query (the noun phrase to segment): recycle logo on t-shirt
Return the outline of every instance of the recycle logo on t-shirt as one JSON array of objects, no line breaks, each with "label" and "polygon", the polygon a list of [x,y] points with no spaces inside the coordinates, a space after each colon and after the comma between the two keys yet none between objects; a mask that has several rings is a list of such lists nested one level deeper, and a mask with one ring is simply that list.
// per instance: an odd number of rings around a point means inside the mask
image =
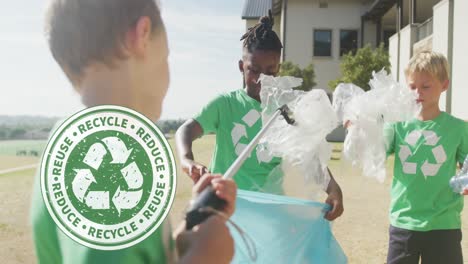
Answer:
[{"label": "recycle logo on t-shirt", "polygon": [[[243,137],[247,138],[247,132],[246,127],[243,123],[245,123],[249,128],[253,126],[261,117],[260,113],[256,109],[251,109],[242,119],[243,122],[239,123],[234,122],[234,126],[231,132],[231,136],[233,145],[235,149],[235,153],[239,156],[242,152],[248,145],[240,142]],[[256,153],[258,163],[264,162],[266,163],[271,161],[273,157],[269,153],[265,151],[258,151],[258,147]]]},{"label": "recycle logo on t-shirt", "polygon": [[[437,145],[440,139],[434,131],[428,130],[415,130],[410,133],[406,136],[405,141],[408,145],[400,145],[399,156],[402,165],[403,173],[410,175],[415,175],[418,167],[421,169],[422,174],[426,177],[436,176],[440,169],[440,168],[447,159],[446,153],[442,145]],[[420,161],[423,163],[409,162],[408,159],[413,156],[410,146],[415,147],[420,138],[424,138],[424,145],[418,148],[429,148],[430,152],[433,156],[436,162],[437,163],[433,163],[429,162],[428,158]]]},{"label": "recycle logo on t-shirt", "polygon": [[116,106],[98,106],[79,112],[68,119],[55,131],[48,144],[41,165],[41,187],[43,198],[49,213],[59,228],[67,235],[78,243],[98,250],[116,250],[126,248],[143,240],[153,233],[160,226],[167,216],[175,195],[176,173],[174,156],[166,139],[154,123],[139,113],[127,108]]}]

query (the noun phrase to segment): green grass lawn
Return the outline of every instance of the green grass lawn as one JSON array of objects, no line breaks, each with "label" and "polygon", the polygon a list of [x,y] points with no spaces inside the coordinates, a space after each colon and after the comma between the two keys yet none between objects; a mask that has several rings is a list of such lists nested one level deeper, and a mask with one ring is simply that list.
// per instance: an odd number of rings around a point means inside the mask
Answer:
[{"label": "green grass lawn", "polygon": [[31,151],[36,151],[39,155],[40,156],[46,146],[47,141],[45,140],[10,140],[6,141],[0,141],[0,155],[4,155],[7,156],[9,155],[16,156],[19,151],[26,151],[26,155],[29,156]]},{"label": "green grass lawn", "polygon": [[[333,143],[333,159],[329,164],[330,169],[343,190],[345,211],[343,216],[334,221],[333,232],[348,257],[349,263],[384,263],[388,242],[388,218],[389,192],[392,174],[393,157],[389,158],[387,164],[387,178],[383,184],[372,178],[363,177],[360,170],[352,167],[341,157],[342,144]],[[2,263],[35,263],[32,243],[30,226],[28,222],[32,188],[34,180],[35,169],[29,169],[0,176],[0,207],[3,211],[0,215],[0,258]],[[2,141],[0,145],[0,170],[39,162],[39,158],[14,156],[17,148],[44,148],[45,141]],[[176,197],[170,212],[171,221],[175,227],[182,218],[186,207],[191,197],[192,180],[180,170],[173,137],[169,141],[177,161],[177,180]],[[215,141],[213,134],[194,141],[193,148],[196,160],[208,166],[210,161]],[[466,257],[468,254],[468,245],[462,241],[462,247]],[[462,220],[464,224],[468,224],[468,213],[463,213]],[[468,226],[464,225],[463,232],[468,234]],[[323,195],[317,201],[324,202]]]}]

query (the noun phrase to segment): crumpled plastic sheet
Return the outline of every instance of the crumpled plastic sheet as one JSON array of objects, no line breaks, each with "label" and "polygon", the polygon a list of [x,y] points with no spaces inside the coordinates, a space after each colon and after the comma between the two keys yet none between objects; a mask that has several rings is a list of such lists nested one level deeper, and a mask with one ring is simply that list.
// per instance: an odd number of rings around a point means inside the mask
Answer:
[{"label": "crumpled plastic sheet", "polygon": [[261,76],[262,88],[260,95],[262,103],[262,120],[264,125],[276,110],[286,103],[290,109],[296,122],[291,126],[281,117],[277,118],[261,140],[256,152],[263,151],[269,155],[283,158],[281,164],[272,170],[264,186],[255,186],[255,191],[238,190],[235,214],[230,218],[237,227],[230,225],[231,233],[235,242],[235,255],[232,263],[346,263],[347,259],[343,251],[331,232],[331,223],[323,217],[330,208],[327,204],[285,196],[284,188],[287,181],[295,186],[291,188],[297,194],[299,187],[308,194],[315,196],[313,187],[325,189],[331,177],[325,167],[331,156],[331,147],[325,140],[326,135],[335,128],[338,122],[328,98],[324,92],[318,90],[311,92],[298,91],[291,89],[302,84],[302,79],[291,77],[281,77]]},{"label": "crumpled plastic sheet", "polygon": [[420,110],[420,105],[416,103],[417,95],[415,92],[403,85],[397,82],[384,70],[377,73],[373,72],[373,78],[369,83],[372,89],[367,92],[352,84],[342,84],[338,85],[333,94],[333,105],[335,110],[338,114],[341,122],[345,121],[349,121],[348,133],[344,142],[343,151],[344,157],[354,165],[362,167],[364,176],[373,177],[382,182],[383,182],[386,176],[385,164],[386,156],[386,150],[391,135],[384,135],[384,123],[389,123],[409,120],[416,117]]},{"label": "crumpled plastic sheet", "polygon": [[291,263],[336,264],[347,263],[347,259],[342,249],[331,232],[331,223],[324,218],[324,212],[330,207],[326,204],[276,195],[263,193],[239,190],[236,202],[236,210],[231,219],[241,229],[242,233],[230,226],[235,243],[235,254],[231,263],[237,264],[244,263]]},{"label": "crumpled plastic sheet", "polygon": [[327,95],[323,90],[315,89],[308,92],[293,90],[293,88],[299,86],[302,82],[301,78],[289,77],[276,77],[261,75],[259,79],[262,84],[260,95],[263,111],[261,117],[264,125],[281,105],[287,104],[295,121],[295,125],[290,125],[281,117],[276,119],[260,141],[260,146],[257,151],[268,151],[270,155],[283,158],[282,169],[286,175],[290,169],[294,169],[298,175],[302,175],[304,181],[296,181],[300,184],[307,184],[313,188],[325,190],[330,180],[330,176],[327,170],[327,165],[332,153],[332,147],[326,140],[326,136],[337,126],[338,120]]},{"label": "crumpled plastic sheet", "polygon": [[344,119],[344,111],[345,105],[347,105],[351,99],[357,96],[364,94],[365,92],[363,89],[351,83],[340,83],[336,88],[333,95],[333,108],[337,115],[338,120],[341,124],[342,123]]}]

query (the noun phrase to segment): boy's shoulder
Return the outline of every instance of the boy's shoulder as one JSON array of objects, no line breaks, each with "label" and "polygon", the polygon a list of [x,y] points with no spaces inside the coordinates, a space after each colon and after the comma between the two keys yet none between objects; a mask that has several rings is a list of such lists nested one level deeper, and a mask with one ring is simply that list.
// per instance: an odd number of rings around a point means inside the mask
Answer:
[{"label": "boy's shoulder", "polygon": [[249,101],[249,98],[245,91],[242,89],[238,89],[231,91],[222,93],[217,96],[217,100],[221,100],[226,103],[241,103],[242,105],[242,102]]},{"label": "boy's shoulder", "polygon": [[443,127],[450,127],[451,129],[455,129],[461,131],[467,131],[468,133],[468,122],[467,122],[448,113],[444,112],[443,113],[447,116],[445,117],[446,121]]},{"label": "boy's shoulder", "polygon": [[456,131],[465,137],[467,137],[468,133],[468,122],[454,116],[445,112],[442,112],[441,116],[440,116],[433,120],[429,121],[421,121],[417,119],[410,120],[401,122],[389,123],[384,127],[384,131],[392,131],[392,135],[396,134],[404,136],[416,131],[420,131],[428,129],[438,134],[439,136],[448,133],[452,133],[449,131]]},{"label": "boy's shoulder", "polygon": [[[434,123],[438,123],[442,125],[445,127],[449,126],[452,128],[465,128],[468,124],[467,122],[448,113],[444,112],[442,112],[440,116],[430,122]],[[420,121],[417,119],[411,119],[413,120],[392,123],[391,125],[403,130],[410,130],[415,129],[415,126],[420,126],[420,125],[424,126],[424,124],[429,124],[429,122],[425,121]],[[433,127],[433,129],[437,129],[437,125],[436,127]],[[439,126],[440,129],[443,126]]]},{"label": "boy's shoulder", "polygon": [[215,99],[220,99],[220,98],[224,99],[228,99],[237,97],[243,90],[242,89],[239,89],[235,90],[227,92],[218,93]]},{"label": "boy's shoulder", "polygon": [[235,102],[237,102],[242,101],[242,97],[241,93],[242,89],[238,89],[240,90],[228,91],[230,92],[224,92],[218,93],[215,97],[210,100],[206,107],[212,106],[215,105],[219,107],[226,106]]},{"label": "boy's shoulder", "polygon": [[226,92],[225,95],[227,98],[235,98],[239,96],[244,91],[241,89],[237,89],[229,92]]}]

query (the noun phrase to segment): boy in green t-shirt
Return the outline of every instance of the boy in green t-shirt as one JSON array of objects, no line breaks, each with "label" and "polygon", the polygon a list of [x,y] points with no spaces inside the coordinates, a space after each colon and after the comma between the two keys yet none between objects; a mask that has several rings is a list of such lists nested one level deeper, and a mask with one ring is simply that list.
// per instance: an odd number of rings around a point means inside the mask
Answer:
[{"label": "boy in green t-shirt", "polygon": [[[199,114],[182,125],[176,133],[176,141],[180,161],[183,169],[195,183],[208,170],[205,166],[195,161],[192,149],[192,142],[203,135],[211,133],[216,133],[216,143],[211,163],[210,172],[224,174],[246,146],[262,128],[260,98],[261,85],[258,81],[260,74],[276,76],[279,71],[282,46],[281,42],[277,35],[272,29],[274,22],[270,12],[269,16],[262,17],[258,23],[242,36],[243,44],[243,56],[238,65],[239,69],[243,76],[245,89],[236,90],[219,96],[207,104]],[[269,175],[280,162],[280,158],[274,158],[254,149],[233,178],[240,189],[257,191],[265,190]],[[342,214],[343,208],[342,191],[332,176],[327,189],[328,196],[326,203],[330,204],[333,209],[326,214],[327,220],[333,220]],[[279,179],[275,173],[275,180]]]},{"label": "boy in green t-shirt", "polygon": [[422,105],[422,109],[417,119],[393,124],[386,127],[385,132],[389,137],[388,154],[395,153],[394,175],[391,190],[389,245],[387,260],[388,264],[403,263],[419,263],[420,258],[423,263],[463,263],[461,244],[461,211],[463,207],[463,196],[452,191],[449,185],[449,181],[456,172],[457,163],[462,164],[468,153],[468,124],[440,110],[439,105],[440,95],[447,90],[449,82],[448,75],[448,64],[446,59],[443,55],[433,52],[421,52],[411,59],[405,71],[408,87],[418,93],[417,101]]},{"label": "boy in green t-shirt", "polygon": [[[46,26],[49,46],[53,56],[81,97],[84,104],[88,107],[107,104],[124,106],[138,111],[154,121],[159,118],[162,104],[169,84],[167,37],[158,6],[154,0],[51,0]],[[31,212],[31,217],[35,247],[38,263],[173,263],[175,260],[175,243],[179,252],[179,263],[229,263],[234,253],[233,241],[224,220],[217,216],[211,217],[191,231],[179,230],[176,243],[172,239],[172,231],[168,219],[153,233],[141,242],[125,249],[109,251],[95,250],[79,244],[60,231],[48,212],[40,192],[39,177],[36,177]],[[228,216],[233,213],[236,193],[235,182],[221,179],[219,175],[205,174],[194,188],[194,192],[198,192],[211,183],[219,196],[227,202],[224,212]]]}]

